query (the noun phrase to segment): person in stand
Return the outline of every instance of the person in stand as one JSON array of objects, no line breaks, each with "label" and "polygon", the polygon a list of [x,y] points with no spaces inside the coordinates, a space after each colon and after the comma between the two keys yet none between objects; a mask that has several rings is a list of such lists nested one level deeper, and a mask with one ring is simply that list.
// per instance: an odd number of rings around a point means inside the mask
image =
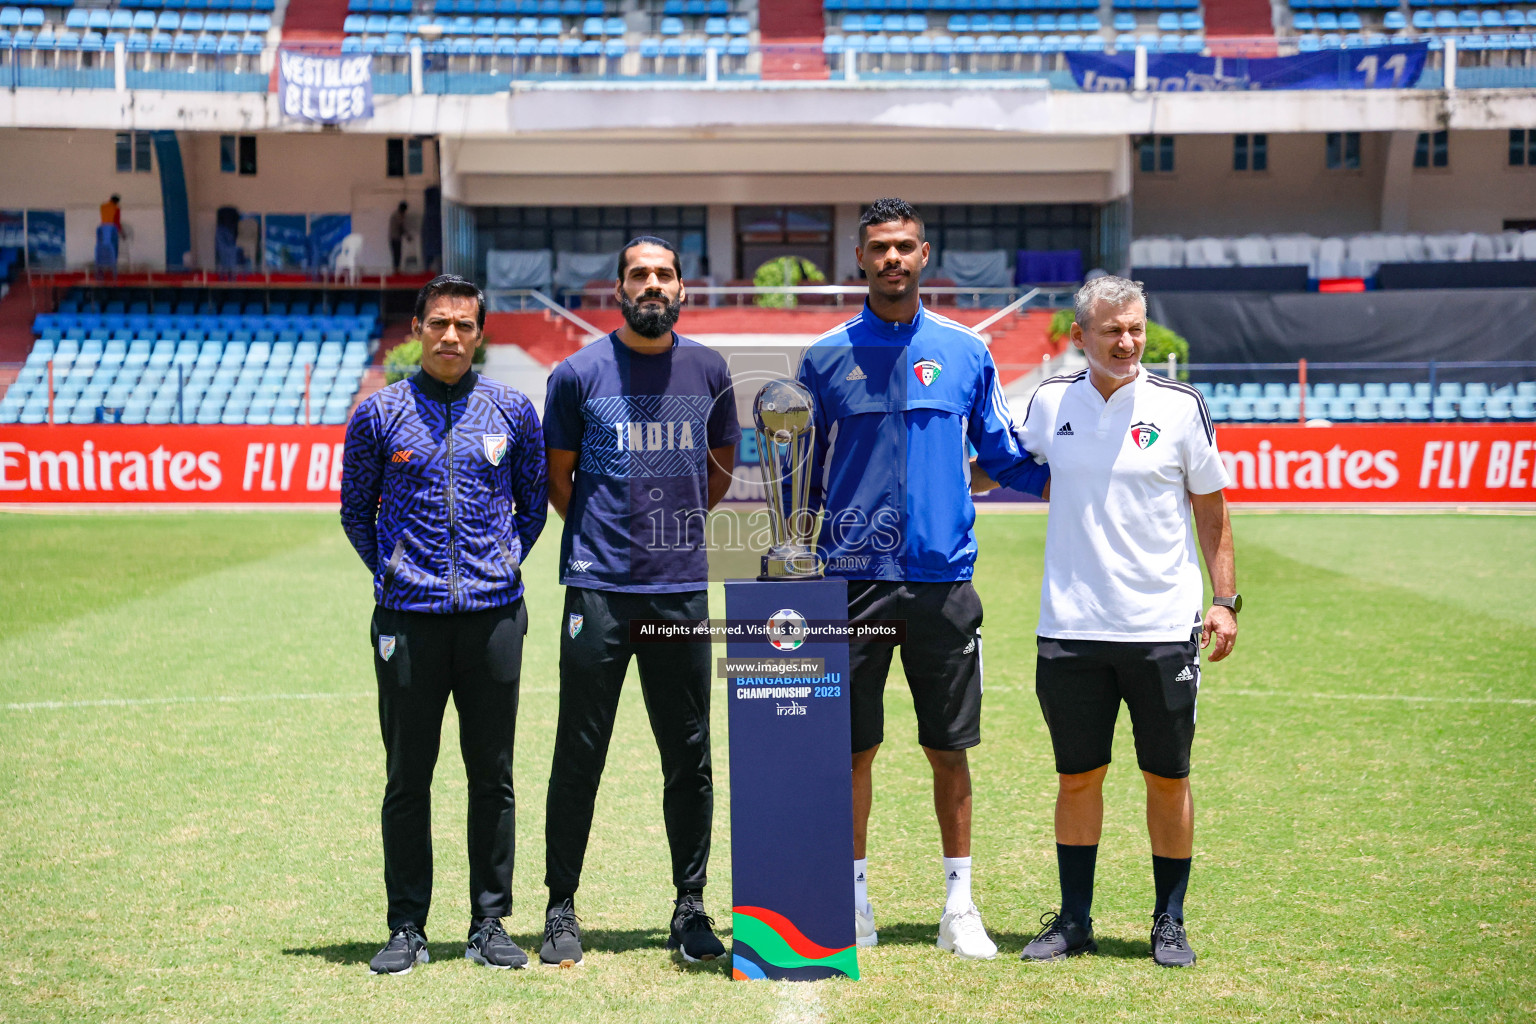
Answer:
[{"label": "person in stand", "polygon": [[728,365],[718,353],[674,332],[685,298],[679,254],[671,242],[645,235],[628,242],[618,257],[616,293],[625,321],[619,329],[568,357],[551,373],[544,417],[551,504],[564,520],[559,569],[566,592],[560,644],[559,712],[546,812],[546,882],[549,894],[541,962],[565,967],[583,961],[574,903],[590,835],[594,806],[627,668],[633,656],[662,765],[664,818],[675,889],[667,946],[689,961],[711,961],[725,952],[704,906],[713,812],[710,724],[711,648],[709,642],[632,644],[631,621],[649,619],[696,623],[709,618],[704,530],[707,514],[728,490],[739,431]]},{"label": "person in stand", "polygon": [[[930,252],[919,213],[900,198],[874,201],[861,218],[857,258],[870,284],[862,313],[817,340],[804,354],[798,377],[812,394],[814,425],[811,512],[823,511],[819,541],[829,575],[848,579],[849,621],[906,620],[902,662],[917,714],[917,737],[932,770],[946,893],[938,930],[937,946],[965,958],[991,959],[997,953],[971,896],[972,794],[967,749],[979,745],[982,685],[982,604],[971,582],[977,553],[967,443],[990,479],[1039,495],[1050,473],[1018,444],[995,364],[976,332],[923,306],[918,280]],[[868,893],[867,833],[873,798],[873,764],[884,738],[883,693],[894,650],[890,643],[850,643],[856,938],[861,946],[879,941]]]},{"label": "person in stand", "polygon": [[515,843],[514,738],[526,620],[520,567],[542,531],[548,509],[543,437],[536,411],[526,394],[477,374],[470,362],[482,338],[486,302],[478,287],[460,277],[445,275],[433,279],[418,294],[412,328],[422,342],[421,370],[363,400],[346,429],[340,514],[347,536],[373,575],[374,609],[370,630],[387,767],[382,819],[389,941],[369,963],[373,974],[402,974],[428,959],[425,930],[431,900],[433,871],[430,790],[447,700],[455,702],[468,789],[468,850],[471,923],[465,957],[501,969],[525,967],[528,957],[504,931],[501,921],[510,912]]},{"label": "person in stand", "polygon": [[[1055,832],[1061,899],[1059,912],[1041,915],[1042,931],[1022,950],[1025,961],[1053,960],[1097,951],[1090,914],[1103,813],[1103,788],[1120,703],[1127,704],[1145,788],[1155,893],[1151,945],[1154,962],[1167,967],[1191,967],[1197,959],[1185,932],[1184,907],[1193,847],[1193,805],[1189,780],[1202,647],[1218,662],[1233,651],[1241,600],[1236,588],[1233,537],[1222,489],[1230,483],[1203,398],[1195,388],[1149,373],[1140,363],[1146,340],[1146,300],[1139,283],[1106,274],[1086,283],[1076,295],[1071,341],[1087,357],[1087,370],[1044,380],[1031,399],[1022,427],[1022,442],[1052,465],[1052,479],[1037,646],[1037,696],[1052,739],[1058,776]],[[1215,596],[1203,615],[1199,553],[1203,554]]]},{"label": "person in stand", "polygon": [[394,212],[390,215],[388,223],[388,238],[391,252],[393,273],[399,274],[401,267],[403,240],[408,228],[407,220],[408,202],[401,201]]}]

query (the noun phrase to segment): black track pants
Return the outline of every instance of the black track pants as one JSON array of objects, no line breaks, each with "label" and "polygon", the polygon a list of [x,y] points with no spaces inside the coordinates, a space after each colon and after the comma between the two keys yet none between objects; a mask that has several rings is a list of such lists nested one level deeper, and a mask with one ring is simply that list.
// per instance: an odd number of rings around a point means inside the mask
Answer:
[{"label": "black track pants", "polygon": [[546,885],[557,894],[577,891],[592,823],[595,800],[610,741],[623,682],[631,655],[637,659],[642,692],[662,764],[664,820],[671,853],[674,886],[701,889],[706,883],[713,805],[709,720],[711,652],[710,643],[629,643],[631,618],[694,622],[708,619],[707,591],[664,594],[633,594],[568,587],[561,627],[559,718],[547,800],[546,831]]},{"label": "black track pants", "polygon": [[376,606],[371,626],[387,778],[381,813],[389,928],[411,922],[424,929],[430,906],[433,874],[430,791],[447,699],[452,696],[460,721],[460,745],[468,786],[468,855],[471,916],[503,917],[510,913],[515,841],[515,800],[513,782],[513,753],[522,651],[528,621],[522,599],[508,606],[480,612],[440,614],[403,612]]}]

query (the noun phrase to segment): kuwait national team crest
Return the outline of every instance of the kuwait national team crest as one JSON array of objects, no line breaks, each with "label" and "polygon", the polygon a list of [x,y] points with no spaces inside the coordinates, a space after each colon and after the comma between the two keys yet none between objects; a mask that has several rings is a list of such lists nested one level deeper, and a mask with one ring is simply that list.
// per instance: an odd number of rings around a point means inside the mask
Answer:
[{"label": "kuwait national team crest", "polygon": [[483,436],[483,448],[486,456],[491,465],[499,466],[506,453],[508,445],[508,436],[504,434],[488,434]]},{"label": "kuwait national team crest", "polygon": [[582,629],[584,621],[584,614],[570,613],[568,620],[568,631],[570,638],[574,639],[578,636]]},{"label": "kuwait national team crest", "polygon": [[916,362],[914,366],[914,371],[918,380],[925,386],[929,386],[939,378],[942,369],[941,364],[934,360],[925,358]]},{"label": "kuwait national team crest", "polygon": [[804,644],[808,631],[808,626],[804,617],[797,611],[785,608],[776,612],[766,621],[769,642],[778,650],[787,652],[796,650]]},{"label": "kuwait national team crest", "polygon": [[396,649],[396,636],[380,635],[378,638],[378,652],[381,660],[389,661]]},{"label": "kuwait national team crest", "polygon": [[1150,447],[1160,437],[1160,432],[1155,424],[1143,421],[1133,425],[1130,430],[1130,437],[1139,448],[1144,450]]}]

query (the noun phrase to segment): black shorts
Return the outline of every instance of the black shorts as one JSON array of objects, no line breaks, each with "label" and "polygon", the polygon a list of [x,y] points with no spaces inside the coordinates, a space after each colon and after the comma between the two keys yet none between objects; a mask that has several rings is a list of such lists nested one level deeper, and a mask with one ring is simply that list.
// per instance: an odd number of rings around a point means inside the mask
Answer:
[{"label": "black shorts", "polygon": [[[981,602],[970,581],[923,583],[849,580],[848,585],[849,621],[905,619],[905,640],[900,644],[902,663],[916,711],[919,744],[934,750],[961,750],[980,743],[980,711],[982,688]],[[895,646],[889,643],[854,643],[849,644],[851,687],[852,751],[858,754],[883,742],[883,693]]]},{"label": "black shorts", "polygon": [[1061,774],[1080,774],[1109,764],[1116,721],[1122,699],[1129,709],[1140,769],[1165,779],[1188,777],[1200,673],[1197,641],[1150,643],[1038,638],[1036,691],[1052,739],[1057,771]]}]

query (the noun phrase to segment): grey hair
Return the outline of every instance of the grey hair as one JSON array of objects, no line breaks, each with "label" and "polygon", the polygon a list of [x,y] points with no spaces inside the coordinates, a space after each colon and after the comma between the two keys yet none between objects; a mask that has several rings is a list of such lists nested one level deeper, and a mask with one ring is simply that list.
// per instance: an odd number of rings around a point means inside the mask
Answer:
[{"label": "grey hair", "polygon": [[1086,329],[1095,303],[1102,301],[1116,307],[1138,301],[1146,310],[1146,296],[1141,282],[1106,274],[1087,281],[1074,295],[1074,312],[1076,322]]}]

